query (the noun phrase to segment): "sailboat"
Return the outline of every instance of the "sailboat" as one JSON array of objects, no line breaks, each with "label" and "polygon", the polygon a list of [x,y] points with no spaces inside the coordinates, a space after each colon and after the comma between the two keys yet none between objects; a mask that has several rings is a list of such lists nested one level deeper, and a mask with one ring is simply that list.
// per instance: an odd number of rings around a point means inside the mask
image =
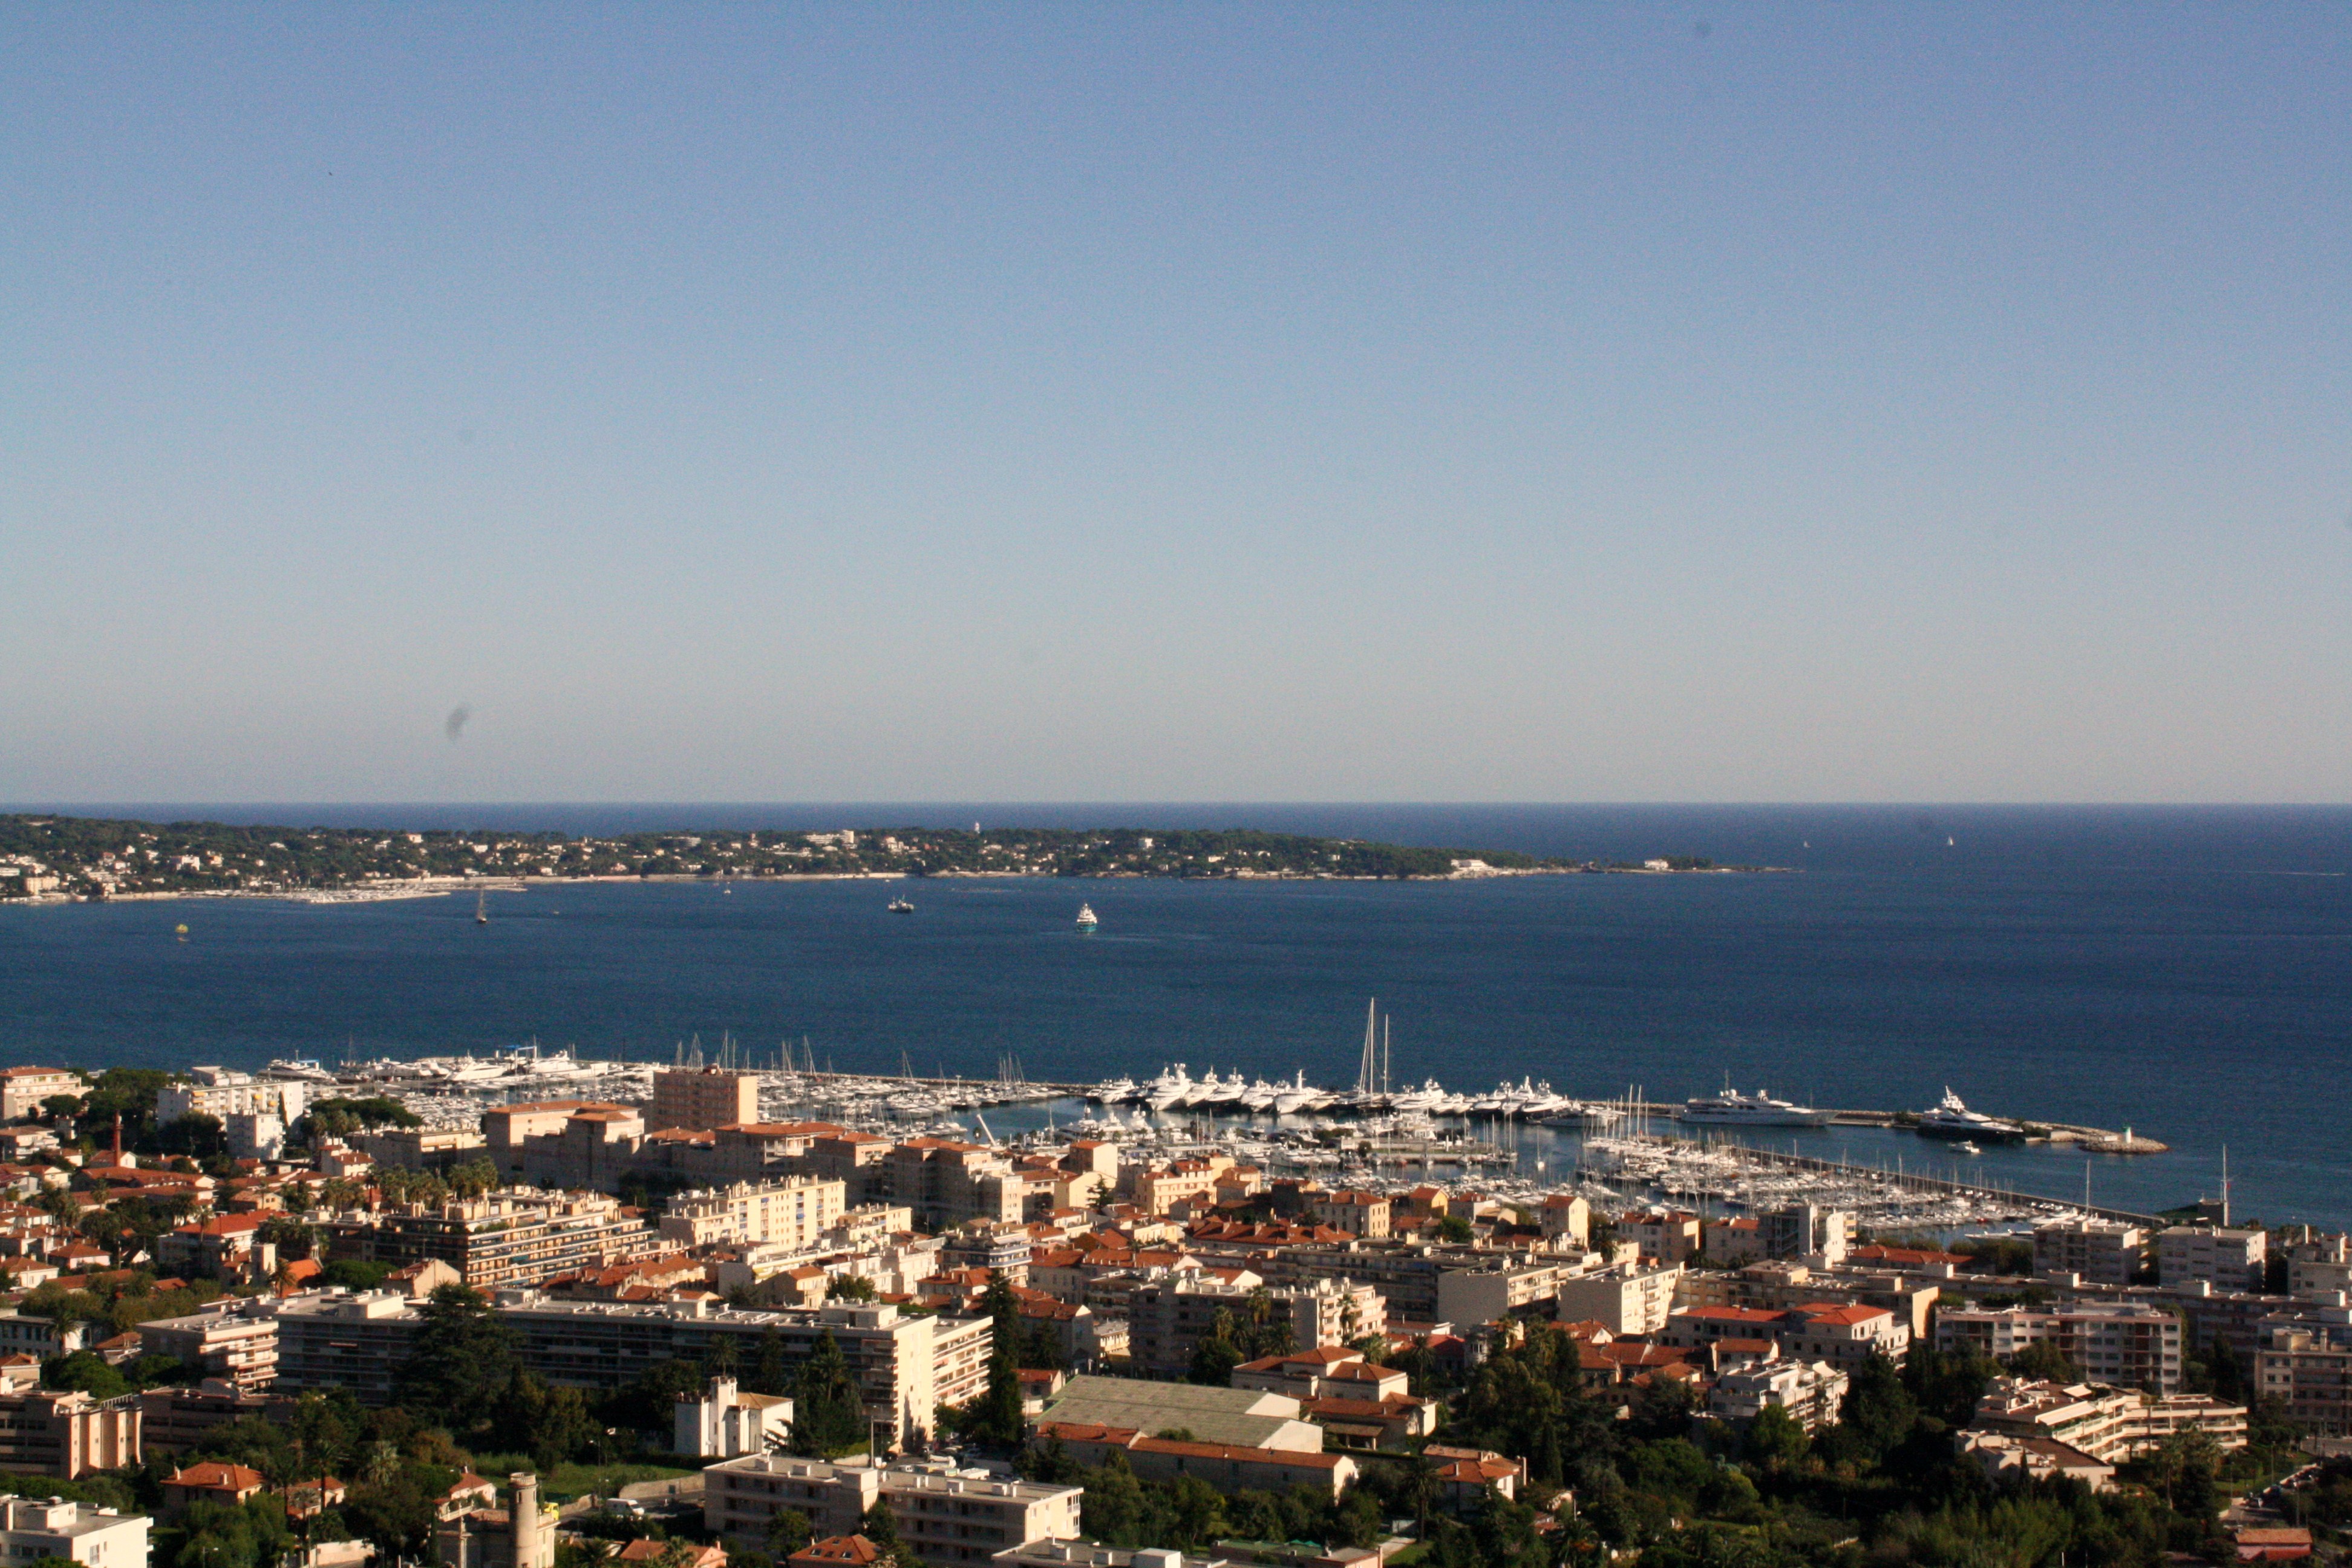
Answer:
[{"label": "sailboat", "polygon": [[474,918],[477,924],[487,924],[486,900],[487,895],[486,889],[478,891],[478,901],[476,913]]}]

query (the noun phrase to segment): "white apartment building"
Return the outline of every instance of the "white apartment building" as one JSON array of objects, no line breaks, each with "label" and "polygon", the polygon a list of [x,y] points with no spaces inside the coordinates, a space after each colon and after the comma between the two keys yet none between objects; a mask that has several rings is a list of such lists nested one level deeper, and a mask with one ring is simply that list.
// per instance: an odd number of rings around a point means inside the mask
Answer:
[{"label": "white apartment building", "polygon": [[2139,1227],[2120,1222],[2095,1219],[2053,1220],[2037,1226],[2033,1233],[2033,1268],[2036,1274],[2073,1274],[2087,1283],[2117,1286],[2128,1285],[2146,1250],[2147,1234]]},{"label": "white apartment building", "polygon": [[302,1116],[308,1103],[308,1086],[300,1081],[258,1080],[250,1075],[214,1066],[200,1066],[189,1068],[192,1082],[166,1085],[157,1092],[156,1118],[159,1124],[167,1124],[193,1115],[206,1115],[225,1122],[233,1115],[266,1115],[278,1117],[282,1125],[289,1127]]},{"label": "white apartment building", "polygon": [[2255,1357],[2255,1379],[2262,1393],[2284,1401],[2293,1418],[2335,1435],[2352,1432],[2352,1309],[2338,1306],[2304,1309],[2263,1321]]},{"label": "white apartment building", "polygon": [[0,1558],[19,1563],[49,1557],[68,1560],[98,1568],[148,1568],[150,1518],[74,1502],[17,1497],[0,1503]]},{"label": "white apartment building", "polygon": [[1846,1374],[1827,1363],[1773,1358],[1750,1362],[1721,1372],[1708,1395],[1708,1415],[1739,1425],[1754,1419],[1767,1405],[1781,1407],[1811,1434],[1836,1421],[1850,1381]]},{"label": "white apartment building", "polygon": [[2053,1342],[2088,1378],[2101,1384],[2167,1394],[2179,1391],[2181,1371],[2181,1322],[2172,1312],[2136,1304],[2076,1301],[2048,1308],[1981,1309],[1955,1306],[1938,1307],[1936,1319],[1936,1346],[1941,1352],[1972,1351],[2002,1359],[2035,1342]]},{"label": "white apartment building", "polygon": [[0,1120],[12,1121],[40,1113],[43,1100],[60,1095],[81,1096],[88,1087],[80,1076],[66,1069],[30,1066],[19,1066],[0,1069]]},{"label": "white apartment building", "polygon": [[2167,1288],[2208,1281],[2219,1289],[2259,1291],[2263,1289],[2267,1256],[2267,1235],[2263,1231],[2204,1226],[2175,1226],[2158,1232],[2157,1246],[2159,1282]]},{"label": "white apartment building", "polygon": [[790,1397],[743,1393],[732,1377],[713,1377],[701,1394],[677,1394],[675,1406],[673,1452],[702,1458],[727,1458],[750,1454],[762,1454],[781,1447],[789,1436],[793,1416],[793,1403]]},{"label": "white apartment building", "polygon": [[819,1539],[853,1532],[876,1500],[887,1500],[902,1541],[927,1563],[982,1564],[1016,1547],[1078,1537],[1082,1488],[992,1479],[984,1473],[909,1463],[877,1468],[862,1460],[833,1463],[786,1456],[747,1456],[709,1467],[704,1472],[706,1521],[714,1532],[741,1540],[763,1542],[778,1512],[795,1509],[810,1518]]},{"label": "white apartment building", "polygon": [[1664,1329],[1672,1312],[1676,1284],[1684,1271],[1680,1265],[1652,1266],[1622,1264],[1586,1274],[1562,1277],[1556,1295],[1558,1318],[1564,1322],[1596,1321],[1618,1337],[1654,1334]]},{"label": "white apartment building", "polygon": [[814,1250],[824,1232],[841,1224],[845,1212],[845,1183],[805,1176],[761,1184],[739,1183],[726,1188],[680,1194],[671,1200],[658,1227],[664,1239],[686,1247],[719,1244],[779,1245],[794,1251]]},{"label": "white apartment building", "polygon": [[2004,1377],[1998,1379],[1979,1401],[1969,1430],[1995,1433],[2020,1439],[2045,1438],[2064,1444],[2105,1463],[2128,1458],[2153,1448],[2180,1431],[2202,1430],[2225,1450],[2246,1447],[2246,1410],[2198,1394],[2151,1395],[2143,1391],[2087,1384],[2063,1384]]},{"label": "white apartment building", "polygon": [[2326,1293],[2352,1293],[2352,1238],[2340,1234],[2315,1237],[2287,1247],[2289,1277],[2287,1289],[2292,1295],[2307,1296]]}]

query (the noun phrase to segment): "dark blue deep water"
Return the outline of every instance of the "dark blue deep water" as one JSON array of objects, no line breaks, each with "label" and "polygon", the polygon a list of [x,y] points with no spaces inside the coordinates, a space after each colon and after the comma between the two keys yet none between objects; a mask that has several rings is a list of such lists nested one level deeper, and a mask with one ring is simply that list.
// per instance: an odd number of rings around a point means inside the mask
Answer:
[{"label": "dark blue deep water", "polygon": [[[173,1066],[490,1047],[531,1037],[594,1054],[668,1055],[677,1040],[730,1034],[760,1053],[804,1037],[838,1068],[992,1074],[1007,1051],[1041,1079],[1150,1073],[1165,1062],[1343,1081],[1352,1076],[1367,996],[1393,1016],[1397,1076],[1469,1087],[1528,1074],[1594,1096],[1638,1083],[1668,1099],[1738,1082],[1832,1105],[1920,1108],[1949,1084],[1980,1110],[2146,1131],[2174,1146],[2168,1156],[2089,1162],[2098,1200],[2151,1210],[2216,1190],[2226,1143],[2242,1215],[2352,1222],[2352,810],[2331,808],[1043,806],[72,807],[84,813],[395,826],[829,826],[935,823],[1243,826],[1585,857],[1694,854],[1795,868],[1788,876],[1534,878],[1454,884],[935,881],[912,885],[916,917],[887,916],[889,883],[578,886],[493,898],[493,923],[476,927],[470,899],[333,907],[219,900],[0,910],[0,1058]],[[2022,1188],[2079,1195],[2087,1172],[2078,1153],[1990,1151],[1984,1164]],[[1820,1133],[1867,1157],[1939,1157],[1909,1137]],[[1101,933],[1082,939],[1069,922],[1082,898],[1101,914]]]}]

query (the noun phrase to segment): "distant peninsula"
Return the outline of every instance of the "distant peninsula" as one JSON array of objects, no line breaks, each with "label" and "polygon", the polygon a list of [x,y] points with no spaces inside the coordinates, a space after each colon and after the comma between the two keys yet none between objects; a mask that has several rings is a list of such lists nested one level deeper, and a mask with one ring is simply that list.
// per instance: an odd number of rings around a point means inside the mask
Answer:
[{"label": "distant peninsula", "polygon": [[0,900],[49,901],[237,895],[341,900],[441,894],[458,887],[524,881],[894,877],[1033,877],[1260,879],[1460,879],[1516,875],[1766,870],[1679,856],[1623,863],[1541,858],[1510,851],[1428,847],[1248,830],[997,828],[973,832],[910,826],[809,831],[727,828],[595,835],[543,832],[368,829],[150,822],[26,814],[0,816]]}]

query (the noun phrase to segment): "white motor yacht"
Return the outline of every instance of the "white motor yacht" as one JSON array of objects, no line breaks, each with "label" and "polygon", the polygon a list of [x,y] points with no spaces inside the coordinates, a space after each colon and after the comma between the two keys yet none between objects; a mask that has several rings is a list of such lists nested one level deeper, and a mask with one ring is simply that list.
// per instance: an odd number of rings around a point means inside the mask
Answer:
[{"label": "white motor yacht", "polygon": [[1273,1101],[1273,1108],[1276,1114],[1285,1116],[1301,1113],[1320,1098],[1320,1091],[1305,1084],[1303,1068],[1297,1070],[1293,1082],[1280,1089]]},{"label": "white motor yacht", "polygon": [[1682,1122],[1698,1124],[1767,1127],[1824,1127],[1831,1123],[1833,1113],[1773,1098],[1761,1089],[1749,1096],[1727,1088],[1717,1095],[1691,1099],[1677,1117]]},{"label": "white motor yacht", "polygon": [[2025,1132],[2021,1126],[1971,1110],[1948,1086],[1937,1107],[1920,1114],[1915,1129],[1921,1136],[1948,1140],[2011,1143],[2024,1142]]}]

